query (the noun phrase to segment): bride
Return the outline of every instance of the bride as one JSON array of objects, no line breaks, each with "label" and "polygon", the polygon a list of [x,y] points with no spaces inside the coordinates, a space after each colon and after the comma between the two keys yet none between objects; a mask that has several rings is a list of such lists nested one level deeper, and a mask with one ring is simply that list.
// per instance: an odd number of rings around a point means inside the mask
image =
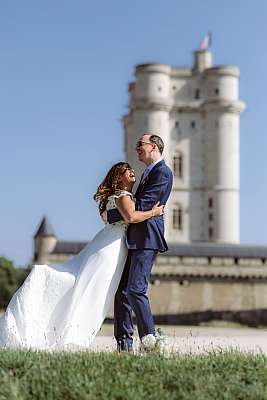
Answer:
[{"label": "bride", "polygon": [[128,163],[121,162],[114,165],[109,171],[93,197],[99,204],[99,211],[101,215],[105,210],[118,209],[126,218],[122,221],[106,225],[80,253],[62,264],[52,265],[35,265],[23,284],[13,296],[4,314],[0,319],[0,347],[22,347],[36,349],[56,349],[88,347],[95,337],[101,326],[113,302],[116,291],[120,281],[127,255],[127,251],[124,240],[128,222],[137,223],[162,214],[163,206],[156,205],[149,211],[136,211],[132,193],[132,188],[135,182],[135,176],[134,172]]}]

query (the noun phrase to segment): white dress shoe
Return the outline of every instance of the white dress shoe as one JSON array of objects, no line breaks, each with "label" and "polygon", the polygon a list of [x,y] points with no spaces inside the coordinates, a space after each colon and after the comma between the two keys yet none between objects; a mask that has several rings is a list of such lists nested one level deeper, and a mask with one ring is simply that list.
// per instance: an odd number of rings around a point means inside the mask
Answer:
[{"label": "white dress shoe", "polygon": [[148,334],[141,338],[141,342],[145,350],[151,350],[155,348],[156,342],[156,337],[152,334]]}]

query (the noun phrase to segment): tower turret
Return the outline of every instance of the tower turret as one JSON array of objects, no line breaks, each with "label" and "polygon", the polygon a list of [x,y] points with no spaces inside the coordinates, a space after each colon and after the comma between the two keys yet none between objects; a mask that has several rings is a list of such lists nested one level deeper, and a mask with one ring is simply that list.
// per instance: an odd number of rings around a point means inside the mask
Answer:
[{"label": "tower turret", "polygon": [[171,67],[163,64],[142,64],[136,66],[135,72],[136,82],[129,85],[130,102],[130,113],[124,118],[125,134],[125,140],[127,159],[131,165],[135,167],[139,179],[144,166],[137,159],[135,151],[135,146],[137,141],[143,133],[150,132],[161,136],[165,144],[164,156],[168,157],[169,116],[170,102],[169,91],[170,93],[170,77]]},{"label": "tower turret", "polygon": [[204,144],[204,163],[205,189],[204,212],[206,224],[204,228],[207,239],[219,242],[224,242],[239,243],[239,191],[240,187],[239,178],[239,157],[240,149],[239,128],[240,114],[245,108],[245,104],[238,99],[238,91],[239,69],[234,66],[221,66],[208,69],[204,72],[204,79],[206,83],[206,97],[202,107],[204,118],[203,122],[205,127]]},{"label": "tower turret", "polygon": [[38,264],[44,264],[47,262],[48,256],[53,250],[55,247],[57,240],[52,227],[48,219],[44,216],[41,221],[34,236],[34,262]]},{"label": "tower turret", "polygon": [[212,54],[210,50],[206,49],[204,50],[198,50],[194,51],[194,60],[193,71],[197,73],[198,73],[202,72],[208,68],[212,67]]}]

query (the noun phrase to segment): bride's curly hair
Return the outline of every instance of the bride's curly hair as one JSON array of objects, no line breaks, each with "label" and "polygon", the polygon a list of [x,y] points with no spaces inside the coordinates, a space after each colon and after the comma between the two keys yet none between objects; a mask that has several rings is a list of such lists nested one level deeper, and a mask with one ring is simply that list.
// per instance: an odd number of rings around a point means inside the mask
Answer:
[{"label": "bride's curly hair", "polygon": [[111,167],[106,176],[102,182],[98,187],[96,192],[93,197],[96,202],[99,202],[99,213],[101,214],[105,211],[109,196],[119,193],[122,190],[119,186],[119,182],[120,178],[127,169],[131,169],[131,166],[126,162],[119,162]]}]

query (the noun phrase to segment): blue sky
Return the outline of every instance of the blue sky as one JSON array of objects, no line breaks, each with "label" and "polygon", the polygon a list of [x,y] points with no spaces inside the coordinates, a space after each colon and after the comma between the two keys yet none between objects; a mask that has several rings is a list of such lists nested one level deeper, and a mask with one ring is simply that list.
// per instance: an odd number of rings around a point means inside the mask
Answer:
[{"label": "blue sky", "polygon": [[189,67],[192,62],[192,53],[208,30],[214,35],[212,48],[215,64],[235,64],[241,69],[240,88],[240,98],[247,103],[247,110],[241,115],[241,243],[267,244],[267,214],[265,204],[267,196],[266,127],[267,105],[266,101],[267,85],[266,67],[267,63],[266,41],[267,33],[267,2],[263,0],[246,1],[236,0],[215,1],[179,0],[116,1],[54,0],[39,1],[33,0],[0,2],[0,137],[1,141],[0,166],[0,253],[15,261],[19,266],[29,262],[32,252],[32,236],[42,216],[47,215],[54,228],[56,235],[61,239],[89,240],[101,226],[92,195],[107,169],[115,162],[124,158],[123,147],[123,132],[121,120],[127,109],[127,84],[133,77],[134,65],[146,62],[156,62]]}]

